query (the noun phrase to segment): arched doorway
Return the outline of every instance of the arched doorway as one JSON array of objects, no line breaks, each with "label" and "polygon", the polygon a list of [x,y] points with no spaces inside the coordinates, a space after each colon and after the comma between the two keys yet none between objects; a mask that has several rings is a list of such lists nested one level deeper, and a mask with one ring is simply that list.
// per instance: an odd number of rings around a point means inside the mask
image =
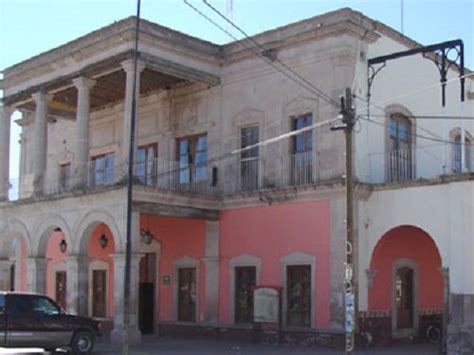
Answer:
[{"label": "arched doorway", "polygon": [[388,319],[385,324],[387,333],[394,337],[414,336],[420,331],[434,314],[441,315],[443,311],[443,290],[444,284],[441,269],[441,258],[437,247],[431,236],[421,229],[413,226],[399,226],[385,233],[374,249],[370,264],[370,271],[374,275],[369,292],[369,311],[386,315]]}]

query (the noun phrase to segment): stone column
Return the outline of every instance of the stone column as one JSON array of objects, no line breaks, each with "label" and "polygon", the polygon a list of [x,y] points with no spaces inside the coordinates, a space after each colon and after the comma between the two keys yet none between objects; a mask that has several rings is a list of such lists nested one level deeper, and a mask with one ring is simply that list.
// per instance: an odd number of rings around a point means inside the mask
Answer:
[{"label": "stone column", "polygon": [[6,106],[2,106],[4,107],[0,107],[0,201],[8,200],[9,182],[10,140],[11,116],[13,110]]},{"label": "stone column", "polygon": [[[122,151],[121,172],[122,176],[126,176],[128,167],[131,127],[131,118],[133,98],[134,70],[134,64],[133,60],[127,60],[121,63],[126,75],[126,82],[124,104],[123,129]],[[137,141],[138,123],[139,94],[140,90],[140,74],[145,67],[144,62],[139,61],[137,66],[136,87],[136,109],[134,151],[136,152]]]},{"label": "stone column", "polygon": [[[114,266],[114,327],[111,333],[111,340],[112,344],[121,344],[122,342],[124,331],[124,301],[123,297],[124,293],[125,256],[125,254],[113,254]],[[138,295],[139,277],[139,263],[142,255],[138,254],[132,254],[131,263],[130,294],[130,312],[129,335],[129,341],[130,345],[139,343],[141,339],[141,333],[138,327],[138,305],[139,299]]]},{"label": "stone column", "polygon": [[74,159],[74,185],[78,187],[85,185],[87,176],[87,166],[89,155],[89,129],[90,107],[90,91],[96,81],[94,80],[83,77],[79,77],[72,80],[72,81],[78,92],[76,118],[76,128],[75,152]]},{"label": "stone column", "polygon": [[10,291],[11,286],[10,279],[10,273],[12,262],[9,260],[2,259],[1,261],[0,259],[0,291]]},{"label": "stone column", "polygon": [[42,294],[46,294],[46,276],[47,278],[46,272],[47,260],[44,258],[36,258],[32,257],[27,259],[27,288],[28,292],[32,292]]},{"label": "stone column", "polygon": [[85,316],[89,315],[88,314],[88,265],[89,261],[86,256],[69,256],[65,258],[66,263],[67,285],[66,289],[67,293],[66,297],[67,309],[69,313]]},{"label": "stone column", "polygon": [[203,260],[205,264],[205,280],[206,284],[205,291],[205,303],[204,322],[211,324],[218,324],[219,284],[219,221],[206,221],[206,233],[205,256]]},{"label": "stone column", "polygon": [[46,168],[47,148],[47,124],[48,102],[52,97],[40,91],[32,95],[36,105],[35,121],[34,126],[33,161],[34,187],[35,193],[41,193],[44,188],[44,176]]}]

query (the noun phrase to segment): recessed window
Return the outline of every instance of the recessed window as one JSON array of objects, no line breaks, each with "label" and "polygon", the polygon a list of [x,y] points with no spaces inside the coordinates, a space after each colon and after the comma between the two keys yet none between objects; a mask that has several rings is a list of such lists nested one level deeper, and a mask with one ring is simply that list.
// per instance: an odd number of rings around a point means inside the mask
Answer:
[{"label": "recessed window", "polygon": [[66,189],[70,187],[71,179],[71,163],[67,163],[65,164],[61,164],[60,167],[59,177],[60,181],[59,181],[61,189]]},{"label": "recessed window", "polygon": [[110,153],[110,154],[93,157],[91,163],[90,170],[91,186],[99,186],[109,184],[114,182],[114,153]]},{"label": "recessed window", "polygon": [[[253,147],[253,148],[245,150],[241,152],[241,187],[243,191],[252,191],[258,189],[258,179],[259,147]],[[241,129],[241,148],[244,148],[258,144],[259,140],[259,126],[251,126],[249,127],[245,127]]]},{"label": "recessed window", "polygon": [[141,184],[148,185],[155,185],[157,180],[157,144],[155,143],[139,147],[137,153],[137,161],[135,171],[135,173],[139,180]]},{"label": "recessed window", "polygon": [[178,181],[180,185],[188,185],[194,183],[201,183],[207,181],[207,171],[206,167],[207,161],[207,134],[200,135],[196,135],[177,139],[178,151],[178,162],[179,166]]},{"label": "recessed window", "polygon": [[256,283],[256,268],[253,266],[247,266],[243,267],[235,267],[235,310],[234,314],[236,323],[251,323],[253,320],[253,293]]},{"label": "recessed window", "polygon": [[469,171],[471,170],[471,161],[472,157],[471,153],[472,149],[471,141],[469,137],[465,137],[465,141],[463,145],[461,142],[461,135],[459,134],[454,137],[453,152],[453,163],[452,168],[453,172],[457,173],[462,172],[463,167],[462,164],[462,149],[464,149],[464,168]]},{"label": "recessed window", "polygon": [[311,324],[311,265],[292,265],[287,267],[287,326],[309,327]]},{"label": "recessed window", "polygon": [[389,150],[387,160],[387,173],[389,182],[394,182],[410,180],[414,177],[414,172],[412,154],[412,126],[410,120],[406,117],[400,114],[395,114],[390,117],[389,128]]},{"label": "recessed window", "polygon": [[[292,136],[291,144],[290,169],[290,183],[293,185],[303,185],[312,183],[312,165],[313,167],[312,158],[313,141],[312,132],[312,128]],[[297,131],[313,125],[313,118],[311,113],[292,118],[292,131]]]}]

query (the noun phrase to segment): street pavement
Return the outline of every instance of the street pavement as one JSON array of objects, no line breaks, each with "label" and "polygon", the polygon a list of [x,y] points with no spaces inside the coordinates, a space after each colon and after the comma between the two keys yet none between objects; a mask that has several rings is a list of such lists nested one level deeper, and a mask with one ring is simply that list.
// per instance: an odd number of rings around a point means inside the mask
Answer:
[{"label": "street pavement", "polygon": [[[140,346],[130,348],[130,354],[139,355],[151,355],[155,354],[160,355],[192,355],[196,354],[213,355],[271,355],[290,354],[294,355],[305,354],[331,355],[340,354],[345,354],[345,351],[319,347],[306,347],[282,345],[268,345],[238,342],[207,340],[198,340],[168,339],[149,337],[143,337]],[[438,354],[437,347],[429,344],[402,344],[391,347],[377,348],[372,348],[356,351],[356,354],[369,354],[373,355],[378,354],[386,355],[407,354],[419,355]],[[111,345],[98,343],[95,348],[94,355],[99,355],[120,354],[120,350],[111,348]]]}]

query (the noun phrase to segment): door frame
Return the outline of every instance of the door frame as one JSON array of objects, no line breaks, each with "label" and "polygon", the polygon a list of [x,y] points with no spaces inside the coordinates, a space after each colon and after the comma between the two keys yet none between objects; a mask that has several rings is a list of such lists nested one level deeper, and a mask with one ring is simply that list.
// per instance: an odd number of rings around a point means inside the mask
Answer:
[{"label": "door frame", "polygon": [[110,318],[109,306],[109,293],[110,271],[109,262],[102,260],[96,259],[91,261],[89,265],[88,276],[88,316],[93,318],[92,312],[93,314],[93,270],[101,270],[106,272],[106,279],[105,283],[106,287],[105,292],[105,317],[94,317],[96,319],[100,319],[105,320]]},{"label": "door frame", "polygon": [[[418,310],[419,292],[419,267],[415,260],[406,258],[395,259],[392,265],[392,276],[391,283],[392,295],[391,299],[392,303],[392,336],[395,338],[402,338],[416,335],[419,328],[419,322],[417,310]],[[413,327],[405,329],[398,329],[397,323],[398,319],[396,300],[396,283],[397,273],[399,269],[404,267],[410,268],[413,272],[413,283],[412,281],[413,289]]]},{"label": "door frame", "polygon": [[[200,307],[200,279],[199,260],[195,258],[185,256],[176,260],[173,266],[173,277],[172,281],[173,289],[173,296],[174,304],[173,311],[174,309],[173,319],[178,323],[178,316],[179,312],[178,307],[179,307],[178,292],[178,281],[179,269],[184,268],[196,268],[196,290],[195,323],[200,323],[199,313]],[[188,323],[187,321],[183,323]]]}]

